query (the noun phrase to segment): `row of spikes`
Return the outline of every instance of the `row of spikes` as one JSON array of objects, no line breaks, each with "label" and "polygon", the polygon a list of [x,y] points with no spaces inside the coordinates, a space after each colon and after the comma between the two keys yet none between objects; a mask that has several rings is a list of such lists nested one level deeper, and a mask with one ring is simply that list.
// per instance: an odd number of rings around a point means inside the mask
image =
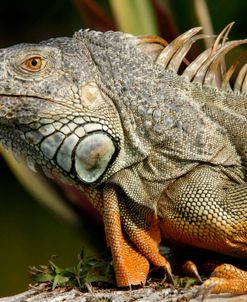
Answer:
[{"label": "row of spikes", "polygon": [[[192,28],[175,39],[170,43],[168,43],[162,38],[155,36],[141,36],[137,37],[137,47],[143,52],[151,57],[155,63],[160,64],[167,69],[178,73],[182,62],[186,62],[187,66],[181,75],[192,82],[197,82],[209,86],[224,89],[222,90],[232,89],[229,82],[235,70],[247,56],[247,51],[244,51],[230,67],[226,70],[224,59],[227,53],[236,47],[243,44],[247,44],[247,39],[232,41],[227,41],[228,35],[234,23],[234,22],[228,24],[217,37],[212,47],[211,47],[200,54],[195,60],[190,63],[189,64],[185,57],[192,46],[199,39],[211,38],[212,36],[202,34],[198,34],[202,28],[198,27]],[[247,93],[247,63],[244,63],[236,78],[233,88],[234,91],[238,91],[243,93]]]}]

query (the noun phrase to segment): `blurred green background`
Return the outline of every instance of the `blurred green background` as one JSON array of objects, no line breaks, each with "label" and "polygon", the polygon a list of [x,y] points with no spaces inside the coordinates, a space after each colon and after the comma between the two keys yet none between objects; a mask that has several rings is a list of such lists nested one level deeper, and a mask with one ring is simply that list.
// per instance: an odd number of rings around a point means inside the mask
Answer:
[{"label": "blurred green background", "polygon": [[[24,190],[9,169],[1,156],[0,159],[0,297],[17,293],[26,289],[29,282],[28,275],[28,267],[31,265],[47,263],[47,261],[51,255],[59,255],[57,262],[63,266],[71,266],[75,264],[77,260],[77,255],[80,251],[82,246],[80,234],[71,225],[67,224],[52,212],[35,201],[31,195]],[[22,42],[34,42],[56,36],[70,35],[81,26],[80,18],[73,4],[70,0],[48,1],[12,1],[1,1],[0,6],[0,46],[5,47]]]},{"label": "blurred green background", "polygon": [[[29,281],[27,275],[28,266],[46,263],[49,257],[55,254],[59,256],[57,261],[60,266],[71,266],[75,264],[77,255],[81,251],[82,237],[77,230],[67,223],[65,223],[53,213],[36,202],[30,194],[26,192],[9,169],[4,160],[0,156],[0,296],[11,295],[26,289]],[[44,0],[40,1],[26,0],[21,1],[15,0],[1,0],[0,7],[0,47],[6,47],[21,42],[34,42],[57,36],[70,36],[81,27],[91,27],[102,30],[122,28],[114,6],[114,0],[110,1],[104,0],[99,1],[81,0],[76,1],[68,0]],[[133,19],[142,6],[147,4],[151,11],[151,15],[147,16],[151,21],[148,26],[159,33],[164,35],[168,40],[190,27],[198,25],[198,20],[196,16],[194,7],[195,1],[187,0],[170,1],[166,0],[115,0],[115,4],[130,4],[130,13],[134,13]],[[247,0],[230,1],[220,0],[207,1],[213,26],[217,33],[227,24],[232,21],[237,21],[230,36],[232,38],[243,38],[247,36],[246,24]],[[144,26],[133,23],[137,32],[141,32]],[[130,16],[126,15],[125,19],[130,23]],[[152,20],[156,14],[156,20]]]}]

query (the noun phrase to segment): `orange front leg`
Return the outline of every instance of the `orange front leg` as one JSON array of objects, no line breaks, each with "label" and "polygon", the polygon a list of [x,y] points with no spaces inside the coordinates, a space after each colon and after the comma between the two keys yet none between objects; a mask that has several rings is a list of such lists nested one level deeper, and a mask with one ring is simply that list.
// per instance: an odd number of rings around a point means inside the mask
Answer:
[{"label": "orange front leg", "polygon": [[119,208],[117,195],[115,190],[109,187],[110,188],[105,188],[104,193],[103,216],[107,241],[107,242],[111,249],[113,260],[114,266],[117,285],[120,287],[128,286],[132,285],[145,284],[147,276],[149,269],[149,262],[145,257],[141,255],[130,241],[127,236],[122,229],[120,213]]},{"label": "orange front leg", "polygon": [[111,187],[107,187],[104,189],[103,216],[108,244],[111,248],[117,284],[119,286],[127,286],[141,284],[145,284],[149,269],[149,262],[153,263],[156,266],[162,267],[168,274],[171,278],[171,271],[170,266],[166,259],[160,255],[158,248],[160,240],[160,235],[157,222],[155,224],[155,219],[151,219],[149,222],[143,221],[145,216],[148,220],[148,215],[141,213],[141,207],[140,212],[136,211],[132,208],[126,208],[130,205],[125,203],[124,204],[122,196],[118,195],[117,190]]}]

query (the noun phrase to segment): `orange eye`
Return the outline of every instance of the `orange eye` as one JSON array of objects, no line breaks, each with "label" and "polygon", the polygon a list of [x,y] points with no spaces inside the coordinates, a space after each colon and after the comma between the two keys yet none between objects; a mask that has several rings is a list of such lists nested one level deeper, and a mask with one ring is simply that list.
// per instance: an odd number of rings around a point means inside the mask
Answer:
[{"label": "orange eye", "polygon": [[23,68],[26,70],[33,72],[36,72],[41,70],[44,66],[45,65],[44,60],[43,58],[38,56],[34,56],[24,61],[21,66]]}]

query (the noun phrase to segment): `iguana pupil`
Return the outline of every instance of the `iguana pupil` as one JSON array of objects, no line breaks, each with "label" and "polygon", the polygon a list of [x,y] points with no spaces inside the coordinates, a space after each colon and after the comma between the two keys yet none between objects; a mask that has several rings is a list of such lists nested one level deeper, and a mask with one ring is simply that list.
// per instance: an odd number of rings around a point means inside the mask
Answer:
[{"label": "iguana pupil", "polygon": [[31,66],[36,66],[38,63],[36,59],[32,59],[31,64],[33,65]]}]

